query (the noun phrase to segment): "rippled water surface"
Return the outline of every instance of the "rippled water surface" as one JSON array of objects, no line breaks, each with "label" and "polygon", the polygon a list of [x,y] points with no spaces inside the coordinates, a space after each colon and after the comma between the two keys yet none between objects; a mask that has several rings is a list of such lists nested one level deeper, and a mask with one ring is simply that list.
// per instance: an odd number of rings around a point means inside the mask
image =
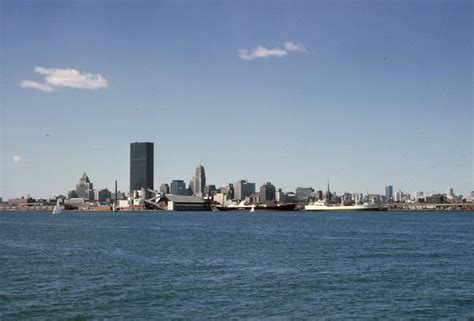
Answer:
[{"label": "rippled water surface", "polygon": [[305,212],[241,213],[188,212],[162,213],[71,213],[55,216],[45,213],[0,213],[0,320],[123,318],[128,319],[267,319],[314,318],[355,319],[378,318],[474,318],[474,213],[309,213]]}]

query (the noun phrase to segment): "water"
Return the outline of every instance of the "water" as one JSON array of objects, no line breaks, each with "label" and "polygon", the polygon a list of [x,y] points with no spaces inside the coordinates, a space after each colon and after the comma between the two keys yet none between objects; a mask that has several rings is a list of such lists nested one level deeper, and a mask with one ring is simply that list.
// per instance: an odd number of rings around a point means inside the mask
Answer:
[{"label": "water", "polygon": [[397,319],[468,318],[474,316],[474,213],[318,213],[296,212],[252,213],[175,212],[171,213],[66,213],[56,216],[46,213],[0,213],[0,320],[123,318],[128,319],[312,319],[316,318],[353,319],[382,318]]}]

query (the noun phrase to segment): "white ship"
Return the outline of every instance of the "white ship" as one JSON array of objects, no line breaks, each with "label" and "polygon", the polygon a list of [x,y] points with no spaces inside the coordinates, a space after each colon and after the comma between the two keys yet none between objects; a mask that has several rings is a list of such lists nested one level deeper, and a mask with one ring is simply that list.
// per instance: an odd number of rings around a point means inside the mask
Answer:
[{"label": "white ship", "polygon": [[373,210],[381,210],[380,205],[376,203],[367,203],[350,205],[336,204],[328,204],[326,201],[320,200],[317,201],[305,206],[305,210],[310,211],[356,211],[360,210],[364,211]]}]

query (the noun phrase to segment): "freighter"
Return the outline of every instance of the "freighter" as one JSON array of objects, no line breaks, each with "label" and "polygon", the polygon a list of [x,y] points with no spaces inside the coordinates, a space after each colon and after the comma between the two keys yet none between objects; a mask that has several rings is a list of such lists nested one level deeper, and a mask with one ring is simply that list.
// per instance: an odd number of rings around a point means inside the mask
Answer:
[{"label": "freighter", "polygon": [[323,200],[319,200],[310,204],[305,206],[305,211],[362,211],[377,210],[381,210],[380,204],[374,203],[367,203],[351,205],[337,204],[330,204]]}]

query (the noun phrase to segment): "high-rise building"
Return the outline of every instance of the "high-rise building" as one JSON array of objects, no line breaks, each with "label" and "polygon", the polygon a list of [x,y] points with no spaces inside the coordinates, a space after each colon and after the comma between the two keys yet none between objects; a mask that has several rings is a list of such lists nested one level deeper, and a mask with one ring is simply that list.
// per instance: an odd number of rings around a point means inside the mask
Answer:
[{"label": "high-rise building", "polygon": [[100,203],[105,203],[107,200],[108,199],[110,200],[112,196],[111,190],[110,192],[106,187],[105,189],[99,190],[96,191],[96,195],[95,200],[96,201]]},{"label": "high-rise building", "polygon": [[211,184],[212,185],[206,185],[204,188],[204,195],[207,196],[211,196],[217,192],[216,186]]},{"label": "high-rise building", "polygon": [[78,184],[76,184],[76,197],[81,198],[85,200],[91,201],[94,200],[93,183],[90,182],[89,178],[85,172],[84,172],[83,176],[80,179]]},{"label": "high-rise building", "polygon": [[276,202],[281,204],[285,203],[285,195],[280,187],[276,192],[275,195],[275,200]]},{"label": "high-rise building", "polygon": [[313,194],[314,190],[312,187],[297,187],[295,191],[297,201],[307,201],[311,194],[312,192]]},{"label": "high-rise building", "polygon": [[385,187],[385,196],[387,201],[389,201],[393,200],[393,186],[391,185],[389,185]]},{"label": "high-rise building", "polygon": [[173,180],[170,185],[170,194],[179,195],[188,195],[188,190],[184,181],[182,180]]},{"label": "high-rise building", "polygon": [[193,178],[194,189],[193,190],[193,194],[197,196],[203,196],[204,194],[204,190],[206,183],[206,179],[204,167],[200,165],[196,167],[196,169],[195,174]]},{"label": "high-rise building", "polygon": [[245,180],[241,180],[234,184],[234,199],[237,200],[243,200],[247,197],[250,196],[255,193],[255,183],[248,182]]},{"label": "high-rise building", "polygon": [[447,193],[447,198],[449,199],[453,199],[454,197],[454,191],[452,187],[449,187]]},{"label": "high-rise building", "polygon": [[400,190],[398,190],[395,194],[395,199],[394,197],[395,202],[401,202],[403,197],[403,192]]},{"label": "high-rise building", "polygon": [[130,191],[139,190],[143,188],[148,189],[154,189],[154,144],[150,142],[136,142],[130,144]]},{"label": "high-rise building", "polygon": [[315,192],[315,199],[318,200],[323,200],[323,191],[321,190],[319,190]]},{"label": "high-rise building", "polygon": [[165,184],[161,184],[160,187],[160,193],[167,194],[171,193],[170,192],[170,188],[169,184],[163,183]]},{"label": "high-rise building", "polygon": [[260,196],[260,203],[263,204],[275,201],[275,196],[276,190],[275,186],[270,183],[271,182],[267,182],[261,186],[260,189],[259,198]]},{"label": "high-rise building", "polygon": [[234,184],[231,184],[231,183],[224,186],[222,186],[219,188],[219,192],[223,194],[228,196],[228,199],[233,199],[234,197]]}]

